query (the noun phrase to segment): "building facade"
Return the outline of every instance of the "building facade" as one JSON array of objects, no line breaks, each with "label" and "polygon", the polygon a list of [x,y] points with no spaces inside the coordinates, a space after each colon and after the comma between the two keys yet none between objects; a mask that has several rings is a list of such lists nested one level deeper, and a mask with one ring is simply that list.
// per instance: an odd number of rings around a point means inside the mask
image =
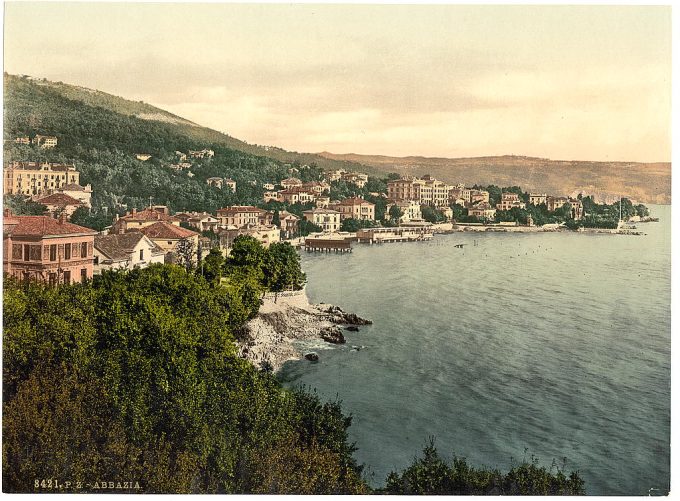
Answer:
[{"label": "building facade", "polygon": [[124,234],[104,235],[96,235],[94,239],[94,274],[100,274],[103,270],[116,269],[121,270],[137,268],[144,268],[156,263],[164,263],[165,257],[165,252],[145,235],[137,231],[132,231]]},{"label": "building facade", "polygon": [[501,194],[501,201],[496,205],[497,210],[509,210],[513,208],[517,208],[524,209],[526,206],[524,202],[522,202],[518,194],[514,193],[507,192]]},{"label": "building facade", "polygon": [[125,233],[131,230],[138,230],[162,221],[177,226],[180,224],[180,219],[169,215],[166,207],[162,206],[155,206],[139,211],[134,208],[125,215],[115,220],[111,228],[110,233]]},{"label": "building facade", "polygon": [[316,208],[314,209],[303,212],[303,215],[306,220],[322,228],[323,232],[337,232],[340,228],[341,218],[341,214],[337,211],[329,209],[324,209]]},{"label": "building facade", "polygon": [[82,282],[93,277],[93,244],[96,231],[67,222],[64,215],[59,220],[46,216],[14,216],[6,209],[3,221],[3,242],[4,246],[3,269],[8,275],[24,281],[34,280],[54,285]]},{"label": "building facade", "polygon": [[79,173],[73,164],[65,164],[41,162],[9,162],[4,169],[4,194],[20,194],[33,196],[47,194],[64,186],[72,183],[79,184]]},{"label": "building facade", "polygon": [[329,205],[329,208],[334,210],[340,213],[340,219],[342,220],[351,218],[359,220],[375,220],[375,204],[358,197],[353,197],[341,201],[335,204]]}]

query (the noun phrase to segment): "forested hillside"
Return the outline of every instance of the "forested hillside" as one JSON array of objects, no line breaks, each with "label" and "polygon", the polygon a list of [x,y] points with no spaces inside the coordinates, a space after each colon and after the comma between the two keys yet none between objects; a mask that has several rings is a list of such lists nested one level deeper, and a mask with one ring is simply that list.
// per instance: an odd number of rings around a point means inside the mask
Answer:
[{"label": "forested hillside", "polygon": [[[345,162],[329,161],[314,155],[301,155],[274,148],[266,149],[247,144],[223,134],[200,126],[143,103],[137,103],[104,93],[64,84],[9,75],[5,75],[5,160],[36,160],[73,162],[81,173],[81,184],[93,184],[93,208],[115,208],[120,204],[139,208],[148,204],[150,197],[154,203],[169,205],[172,210],[200,210],[213,211],[225,205],[255,203],[262,200],[263,183],[276,182],[290,175],[289,169],[309,165],[313,168],[293,173],[304,180],[318,179],[323,167],[346,166]],[[189,170],[173,171],[169,166],[178,161],[174,151],[200,150],[206,147],[215,151],[214,158],[194,159]],[[12,142],[15,137],[37,134],[58,136],[58,148],[44,150],[33,146],[17,145]],[[210,177],[233,178],[237,183],[237,193],[208,186],[205,180]],[[151,154],[152,158],[144,162],[136,159],[136,153]]]}]

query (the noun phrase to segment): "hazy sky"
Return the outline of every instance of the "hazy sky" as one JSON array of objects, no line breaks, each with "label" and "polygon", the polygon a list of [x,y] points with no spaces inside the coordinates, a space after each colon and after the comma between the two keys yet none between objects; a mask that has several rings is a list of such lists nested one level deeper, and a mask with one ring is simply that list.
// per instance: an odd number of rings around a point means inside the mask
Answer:
[{"label": "hazy sky", "polygon": [[5,3],[4,71],[73,83],[146,102],[251,143],[274,145],[296,151],[457,157],[505,154],[527,155],[563,159],[670,161],[671,43],[671,7],[514,6],[312,5]]}]

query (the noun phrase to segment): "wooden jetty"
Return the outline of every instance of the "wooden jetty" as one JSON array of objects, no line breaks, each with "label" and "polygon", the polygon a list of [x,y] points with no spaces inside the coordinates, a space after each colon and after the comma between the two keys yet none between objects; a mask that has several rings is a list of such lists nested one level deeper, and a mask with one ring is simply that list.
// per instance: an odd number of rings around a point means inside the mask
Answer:
[{"label": "wooden jetty", "polygon": [[352,252],[351,244],[352,240],[350,239],[314,238],[306,238],[304,244],[305,250],[309,252]]}]

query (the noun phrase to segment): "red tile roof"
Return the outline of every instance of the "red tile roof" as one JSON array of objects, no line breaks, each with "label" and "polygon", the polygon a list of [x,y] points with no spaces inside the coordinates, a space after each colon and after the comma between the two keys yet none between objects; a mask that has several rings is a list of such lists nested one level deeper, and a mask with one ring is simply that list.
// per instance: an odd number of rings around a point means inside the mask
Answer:
[{"label": "red tile roof", "polygon": [[135,213],[129,213],[119,219],[126,220],[137,220],[148,221],[152,220],[163,221],[178,221],[179,219],[173,216],[151,209],[146,209],[142,210]]},{"label": "red tile roof", "polygon": [[85,191],[85,188],[75,183],[70,183],[65,185],[60,188],[63,191],[78,191],[82,192]]},{"label": "red tile roof", "polygon": [[[100,252],[113,261],[118,261],[128,259],[139,241],[147,237],[142,232],[132,231],[124,234],[102,235],[96,235],[94,242],[94,247]],[[151,241],[151,253],[157,255],[165,253],[158,245]]]},{"label": "red tile roof", "polygon": [[38,199],[37,202],[44,205],[55,205],[59,206],[76,205],[83,205],[80,201],[68,195],[61,193],[55,193]]},{"label": "red tile roof", "polygon": [[77,234],[83,235],[92,234],[97,234],[94,230],[67,222],[59,220],[46,216],[10,216],[5,218],[3,222],[5,226],[12,225],[14,226],[8,229],[11,236],[51,236]]},{"label": "red tile roof", "polygon": [[160,221],[151,225],[138,230],[150,238],[173,239],[181,239],[198,235],[198,233],[163,221]]}]

